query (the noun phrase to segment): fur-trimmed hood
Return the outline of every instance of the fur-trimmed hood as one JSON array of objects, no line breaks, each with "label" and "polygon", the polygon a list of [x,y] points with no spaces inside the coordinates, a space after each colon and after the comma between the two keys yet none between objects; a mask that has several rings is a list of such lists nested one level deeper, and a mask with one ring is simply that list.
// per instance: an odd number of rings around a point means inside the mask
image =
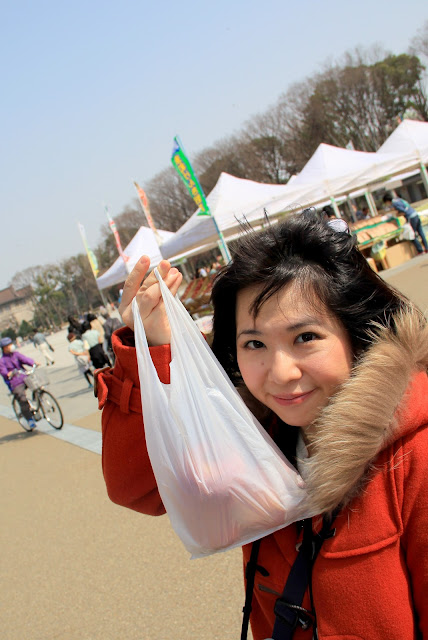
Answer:
[{"label": "fur-trimmed hood", "polygon": [[[412,380],[416,374],[426,370],[428,366],[428,326],[417,312],[408,311],[401,314],[396,321],[395,330],[382,327],[374,327],[372,344],[354,369],[350,378],[335,395],[306,433],[309,457],[299,461],[299,468],[307,487],[309,501],[317,513],[326,513],[350,501],[359,491],[373,462],[380,451],[403,435],[403,409],[406,405],[406,393]],[[405,427],[408,432],[419,428],[420,424],[412,422]]]}]

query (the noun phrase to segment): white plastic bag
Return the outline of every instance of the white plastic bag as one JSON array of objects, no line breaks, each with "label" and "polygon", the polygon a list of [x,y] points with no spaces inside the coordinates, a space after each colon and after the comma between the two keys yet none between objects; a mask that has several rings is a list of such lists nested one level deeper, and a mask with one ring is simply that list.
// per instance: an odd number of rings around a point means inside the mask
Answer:
[{"label": "white plastic bag", "polygon": [[413,241],[415,238],[415,233],[413,228],[410,223],[406,222],[402,227],[402,231],[400,235],[400,240],[404,240]]},{"label": "white plastic bag", "polygon": [[156,270],[171,329],[170,385],[161,383],[152,362],[136,299],[133,303],[134,327],[147,448],[161,497],[173,527],[192,557],[200,557],[250,542],[311,514],[305,513],[303,481],[246,406],[181,302],[173,297]]}]

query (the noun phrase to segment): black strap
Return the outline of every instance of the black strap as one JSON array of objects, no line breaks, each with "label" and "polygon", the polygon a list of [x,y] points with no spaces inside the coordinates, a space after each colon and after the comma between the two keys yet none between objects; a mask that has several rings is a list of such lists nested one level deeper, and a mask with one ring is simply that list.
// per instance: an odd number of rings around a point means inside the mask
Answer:
[{"label": "black strap", "polygon": [[[274,609],[276,618],[272,634],[272,640],[291,640],[298,625],[303,629],[313,626],[316,635],[316,620],[311,587],[312,568],[324,541],[335,534],[335,530],[330,529],[336,514],[335,512],[332,518],[324,518],[321,531],[313,536],[312,527],[312,519],[303,520],[303,540],[296,559],[292,566],[282,594],[276,601]],[[302,607],[303,598],[309,584],[311,601],[311,612]]]},{"label": "black strap", "polygon": [[259,539],[253,543],[249,562],[247,563],[245,576],[246,578],[246,586],[245,603],[243,609],[243,618],[241,632],[241,640],[246,640],[247,638],[250,615],[252,608],[252,602],[255,578],[257,567],[257,561],[261,540]]},{"label": "black strap", "polygon": [[[296,559],[291,568],[282,594],[276,601],[274,609],[276,618],[272,635],[272,640],[291,640],[298,625],[305,629],[313,625],[316,635],[316,621],[312,595],[311,580],[312,568],[324,541],[335,534],[335,530],[331,526],[339,510],[333,512],[332,518],[324,518],[321,531],[313,536],[312,527],[312,519],[303,520],[303,539]],[[249,561],[246,567],[246,592],[241,633],[241,640],[247,640],[249,620],[252,607],[252,602],[258,556],[261,540],[257,540],[253,544]],[[301,606],[308,584],[310,589],[311,605],[311,612]]]}]

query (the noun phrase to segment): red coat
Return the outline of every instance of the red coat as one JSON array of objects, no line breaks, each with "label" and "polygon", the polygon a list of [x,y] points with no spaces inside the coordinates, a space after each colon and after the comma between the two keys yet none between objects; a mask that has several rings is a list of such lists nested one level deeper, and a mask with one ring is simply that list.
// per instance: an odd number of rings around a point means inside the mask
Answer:
[{"label": "red coat", "polygon": [[[320,640],[414,640],[417,628],[428,640],[428,379],[426,373],[428,358],[428,336],[405,322],[398,339],[387,335],[370,349],[353,376],[324,412],[316,428],[323,438],[314,437],[308,467],[301,470],[308,487],[318,501],[321,514],[336,504],[344,505],[335,522],[336,535],[324,543],[313,570],[313,594]],[[115,368],[98,374],[98,400],[103,413],[103,470],[109,496],[116,503],[147,514],[160,515],[165,511],[157,490],[146,448],[142,420],[138,373],[132,332],[122,328],[112,338],[117,358]],[[273,608],[277,596],[281,594],[290,568],[296,556],[297,526],[293,525],[262,539],[258,561],[268,574],[256,573],[251,624],[255,640],[271,637],[274,619]],[[169,383],[169,346],[151,348],[152,357],[162,382]],[[311,640],[313,631],[297,628],[295,640]],[[249,558],[251,544],[243,548],[245,563]],[[311,609],[307,593],[302,606]]]}]

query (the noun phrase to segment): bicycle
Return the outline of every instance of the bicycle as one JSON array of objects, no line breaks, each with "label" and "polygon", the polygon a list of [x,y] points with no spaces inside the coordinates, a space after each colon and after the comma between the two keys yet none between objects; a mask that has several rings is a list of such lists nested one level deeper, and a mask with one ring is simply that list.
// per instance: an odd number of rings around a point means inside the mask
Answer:
[{"label": "bicycle", "polygon": [[[56,399],[49,391],[45,390],[44,386],[49,383],[46,373],[42,370],[36,370],[37,365],[33,365],[32,369],[28,370],[15,370],[15,373],[25,374],[26,377],[25,382],[26,387],[32,392],[28,400],[31,411],[36,422],[44,418],[54,429],[61,429],[64,423],[62,411],[59,404]],[[32,431],[26,419],[23,415],[18,399],[14,397],[12,402],[12,406],[20,426],[27,431]]]}]

